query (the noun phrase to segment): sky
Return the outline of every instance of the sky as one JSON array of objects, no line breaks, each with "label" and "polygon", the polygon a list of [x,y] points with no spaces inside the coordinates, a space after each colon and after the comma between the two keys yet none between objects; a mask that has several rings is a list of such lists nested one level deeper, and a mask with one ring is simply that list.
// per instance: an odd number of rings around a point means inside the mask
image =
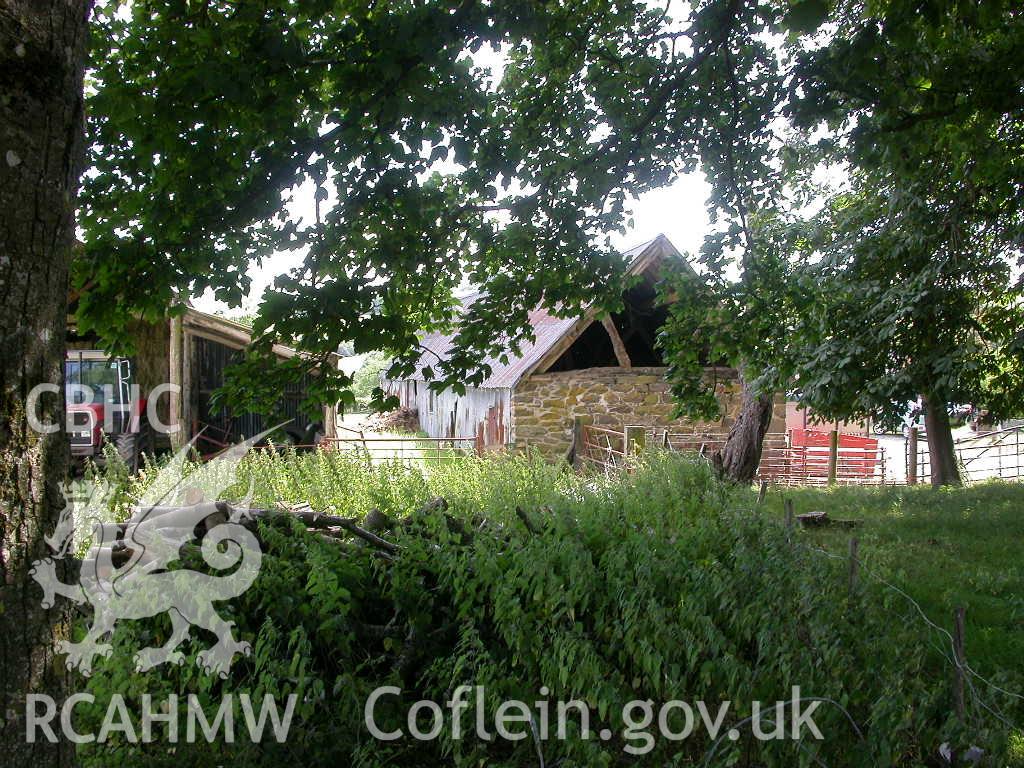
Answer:
[{"label": "sky", "polygon": [[[644,195],[633,204],[633,227],[624,235],[615,235],[614,244],[623,251],[663,234],[683,253],[697,253],[709,226],[705,203],[708,195],[708,188],[702,174],[694,173],[680,178],[673,184]],[[192,302],[201,311],[224,313],[231,316],[254,313],[264,290],[271,285],[275,277],[300,264],[304,255],[300,250],[276,254],[259,266],[252,265],[247,273],[252,280],[252,289],[242,308],[231,308],[215,299],[210,292]],[[300,190],[288,207],[292,216],[308,221],[313,219],[312,196],[310,190]]]},{"label": "sky", "polygon": [[[626,234],[613,237],[613,245],[624,251],[664,234],[680,252],[693,254],[699,250],[709,225],[705,204],[710,191],[702,174],[694,173],[679,178],[671,185],[645,194],[632,205],[633,226]],[[252,265],[248,272],[253,286],[242,308],[231,308],[213,298],[212,292],[192,301],[195,306],[203,311],[220,312],[232,316],[255,313],[264,290],[273,283],[274,278],[301,264],[303,255],[301,250],[276,254],[259,266]],[[506,50],[484,46],[470,56],[476,66],[487,69],[488,88],[496,88],[505,69]],[[315,220],[311,185],[307,185],[296,192],[288,208],[292,218],[301,218],[307,222]],[[444,173],[459,170],[454,164],[443,162],[432,168]],[[332,194],[326,204],[332,204],[336,199]]]}]

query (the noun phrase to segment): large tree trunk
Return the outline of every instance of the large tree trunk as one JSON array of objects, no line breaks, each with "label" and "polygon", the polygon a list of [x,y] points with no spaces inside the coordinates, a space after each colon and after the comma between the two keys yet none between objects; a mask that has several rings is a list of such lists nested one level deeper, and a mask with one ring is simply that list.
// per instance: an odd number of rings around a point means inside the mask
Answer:
[{"label": "large tree trunk", "polygon": [[712,455],[712,463],[720,477],[733,482],[747,484],[753,482],[761,459],[764,438],[771,423],[775,398],[770,394],[757,394],[750,389],[745,380],[741,375],[742,398],[741,407],[735,422],[732,426],[722,449]]},{"label": "large tree trunk", "polygon": [[[41,609],[42,593],[28,574],[32,561],[48,554],[42,536],[52,533],[62,502],[60,485],[65,476],[68,452],[65,433],[42,434],[31,428],[26,410],[29,393],[40,383],[61,384],[66,330],[67,277],[74,236],[74,205],[83,155],[83,81],[89,0],[0,0],[0,273],[0,522],[0,751],[0,766],[66,766],[73,755],[66,740],[54,745],[41,736],[34,745],[27,743],[25,729],[25,694],[32,692],[52,694],[59,704],[65,681],[63,665],[53,656],[55,637],[67,629],[62,612]],[[42,422],[63,425],[63,396],[60,392],[44,396],[35,411]]]},{"label": "large tree trunk", "polygon": [[961,481],[946,402],[933,396],[924,397],[925,410],[925,422],[932,486],[937,487],[948,485],[961,485]]}]

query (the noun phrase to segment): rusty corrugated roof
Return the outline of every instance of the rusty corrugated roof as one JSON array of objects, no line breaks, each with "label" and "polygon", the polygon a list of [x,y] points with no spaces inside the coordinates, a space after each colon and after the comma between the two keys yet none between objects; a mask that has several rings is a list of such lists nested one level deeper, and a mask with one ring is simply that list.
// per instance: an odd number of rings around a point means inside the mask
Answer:
[{"label": "rusty corrugated roof", "polygon": [[[568,333],[583,315],[562,318],[556,317],[543,307],[537,307],[529,313],[529,320],[533,330],[534,340],[521,343],[519,355],[508,353],[506,362],[497,357],[487,357],[482,362],[490,368],[491,373],[479,387],[484,388],[512,388],[541,361],[544,356]],[[439,361],[446,359],[452,348],[455,334],[430,333],[423,336],[420,343],[424,350],[417,365],[417,372],[411,377],[423,381],[422,368],[436,366]],[[664,236],[660,235],[652,240],[625,251],[622,255],[629,261],[628,272],[640,265],[650,248],[660,241],[664,241],[672,252],[677,253]],[[479,292],[464,297],[463,302],[467,305],[478,297]]]}]

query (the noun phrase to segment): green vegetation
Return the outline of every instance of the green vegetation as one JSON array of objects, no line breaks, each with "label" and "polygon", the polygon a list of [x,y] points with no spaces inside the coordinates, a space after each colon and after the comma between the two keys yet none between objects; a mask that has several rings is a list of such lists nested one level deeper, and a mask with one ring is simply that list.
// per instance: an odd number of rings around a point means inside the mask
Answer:
[{"label": "green vegetation", "polygon": [[379,386],[380,373],[388,368],[393,356],[383,351],[373,351],[368,354],[357,371],[353,374],[352,390],[357,410],[366,410],[370,405],[374,392]]},{"label": "green vegetation", "polygon": [[[1011,279],[1024,223],[1021,99],[1024,20],[1015,4],[885,0],[713,0],[662,7],[643,0],[473,3],[445,0],[363,6],[269,0],[241,11],[229,0],[202,2],[195,10],[103,0],[96,5],[87,110],[90,144],[79,219],[86,241],[74,267],[79,327],[131,345],[129,317],[164,315],[181,295],[208,291],[235,307],[248,297],[250,267],[277,251],[303,250],[302,263],[264,292],[253,326],[258,340],[223,390],[236,405],[265,411],[286,383],[323,362],[339,345],[396,351],[395,375],[411,373],[419,360],[418,332],[458,326],[452,349],[423,372],[456,388],[486,379],[484,360],[532,338],[529,314],[539,303],[568,315],[590,304],[613,311],[621,302],[623,262],[612,240],[630,227],[631,200],[698,170],[707,182],[709,219],[697,272],[662,340],[681,408],[715,410],[702,369],[708,359],[740,367],[762,414],[770,408],[769,393],[800,380],[801,399],[827,418],[904,416],[908,401],[926,398],[934,484],[957,483],[945,410],[950,402],[971,403],[1005,414],[1021,408],[1021,287]],[[752,479],[763,429],[732,432],[721,469],[738,482]],[[317,398],[352,403],[351,378],[334,369],[320,372]],[[313,188],[316,215],[291,216],[292,189]],[[275,365],[270,344],[277,339],[306,353]],[[467,280],[484,291],[464,313],[455,295]]]},{"label": "green vegetation", "polygon": [[[402,697],[382,700],[375,717],[382,730],[407,729],[405,717],[411,703],[424,697],[444,705],[459,684],[485,685],[488,724],[500,700],[537,701],[544,685],[551,703],[579,698],[591,708],[591,730],[612,729],[610,740],[580,738],[578,719],[570,717],[569,739],[542,744],[547,766],[698,765],[714,747],[713,765],[801,766],[815,764],[866,766],[932,764],[940,743],[983,745],[990,754],[1008,751],[1011,732],[969,696],[970,731],[960,728],[953,713],[950,668],[933,649],[942,640],[905,600],[865,578],[862,591],[848,595],[844,562],[815,553],[802,534],[791,544],[774,514],[755,514],[746,495],[716,481],[706,464],[656,453],[619,479],[579,476],[531,457],[461,460],[429,470],[392,464],[371,468],[347,456],[259,453],[246,458],[229,497],[238,497],[254,481],[254,507],[285,499],[360,518],[375,507],[391,519],[382,535],[400,548],[391,561],[368,547],[344,546],[307,532],[288,517],[260,524],[264,566],[252,589],[218,609],[255,648],[252,657],[237,661],[225,682],[203,675],[194,662],[209,638],[193,638],[182,666],[132,673],[132,656],[139,647],[164,642],[170,629],[166,618],[118,625],[111,654],[87,682],[97,704],[89,709],[81,730],[98,727],[110,694],[199,695],[213,707],[224,693],[299,695],[287,744],[203,743],[167,751],[167,744],[127,744],[116,733],[107,744],[82,745],[79,755],[86,766],[187,766],[351,763],[357,766],[537,766],[534,740],[482,742],[472,735],[472,712],[463,718],[463,739],[451,740],[449,718],[438,740],[377,742],[365,732],[363,708],[369,693],[381,684],[402,687]],[[723,734],[735,725],[744,733],[736,743],[724,737],[717,746],[699,729],[686,741],[656,740],[650,753],[631,757],[623,748],[646,746],[639,734],[626,735],[619,712],[635,699],[705,701],[714,711],[719,701],[732,700]],[[814,715],[825,741],[757,742],[742,723],[753,700],[786,699],[792,685],[842,705],[864,733],[860,739],[838,706],[821,706]],[[976,681],[977,695],[1018,723],[1024,711],[1017,701]],[[985,668],[993,682],[1021,691],[1022,674],[1012,658],[1001,675]],[[151,467],[125,489],[130,498],[158,480]],[[413,512],[437,494],[449,500],[448,511]],[[994,524],[978,527],[1001,540],[1009,558],[1010,537]],[[990,499],[1005,498],[1008,517],[1011,491],[993,488]],[[953,494],[943,523],[955,530]],[[926,495],[909,493],[923,514]],[[981,498],[970,502],[971,517],[981,512]],[[517,505],[527,512],[529,526],[516,515]],[[1011,587],[1002,597],[1013,610]]]},{"label": "green vegetation", "polygon": [[[1024,485],[992,482],[955,490],[934,490],[926,487],[805,489],[782,489],[770,492],[765,503],[766,514],[781,521],[784,497],[793,498],[796,514],[816,510],[827,512],[830,517],[862,521],[856,530],[800,530],[798,540],[846,558],[850,536],[858,537],[860,557],[869,580],[885,579],[917,602],[930,620],[951,632],[953,610],[958,606],[966,607],[966,643],[969,663],[982,675],[998,675],[1001,670],[1019,669],[1024,654]],[[1022,690],[1020,680],[1014,690]]]},{"label": "green vegetation", "polygon": [[[71,275],[78,334],[117,354],[128,351],[137,319],[161,320],[206,290],[235,308],[251,297],[251,271],[279,252],[300,251],[301,261],[262,295],[250,346],[221,389],[231,406],[268,413],[287,385],[318,367],[303,407],[355,402],[349,375],[330,364],[337,348],[396,350],[395,375],[414,372],[420,331],[459,328],[450,351],[422,373],[459,391],[489,374],[482,362],[532,339],[532,309],[613,311],[621,304],[623,263],[613,240],[629,230],[631,201],[698,170],[707,179],[709,220],[696,277],[679,287],[661,347],[681,406],[710,406],[703,363],[726,362],[741,370],[745,398],[724,450],[712,455],[722,474],[743,483],[753,477],[775,390],[798,380],[801,399],[823,416],[900,415],[910,398],[924,398],[933,485],[959,483],[946,408],[952,400],[1007,414],[1021,407],[1024,289],[1014,270],[1024,229],[1023,17],[1018,3],[899,0],[711,0],[662,6],[647,0],[369,2],[40,0],[20,4],[3,26],[4,105],[12,105],[4,183],[5,296],[0,331],[6,347],[0,442],[3,594],[0,598],[0,749],[9,765],[63,764],[63,756],[24,742],[16,721],[28,691],[64,693],[62,676],[46,674],[64,616],[41,610],[28,576],[58,516],[67,445],[32,429],[24,394],[60,380]],[[262,530],[268,561],[262,586],[232,608],[257,653],[230,686],[302,691],[301,741],[288,745],[316,762],[329,756],[359,763],[532,763],[528,745],[447,744],[453,756],[359,741],[355,703],[368,686],[398,677],[417,695],[440,695],[465,674],[492,681],[498,694],[523,694],[542,684],[606,708],[626,696],[774,696],[796,678],[846,704],[868,731],[863,745],[845,734],[820,747],[823,758],[877,764],[934,762],[936,742],[1001,744],[973,689],[970,736],[952,725],[941,645],[902,597],[874,583],[847,597],[829,533],[787,543],[770,515],[754,516],[698,467],[656,458],[618,483],[568,477],[530,461],[453,463],[426,477],[396,466],[370,471],[341,458],[257,457],[247,464],[264,502],[287,492],[361,513],[372,502],[405,516],[430,492],[451,495],[454,512],[389,531],[403,553],[389,564],[281,525]],[[982,665],[1016,660],[1017,572],[1009,548],[1017,529],[966,496],[934,497],[911,493],[875,508],[853,502],[878,569],[912,586],[937,620],[958,600],[969,603]],[[142,684],[207,694],[220,687],[186,667],[168,677],[128,675],[124,637],[167,630],[158,622],[127,630],[94,691]],[[183,755],[152,746],[147,763],[292,762],[289,755],[233,754],[226,744]],[[575,741],[550,747],[557,765],[615,763],[621,744]],[[794,755],[742,741],[724,746],[732,762],[792,765]],[[692,762],[707,744],[661,745],[648,762]],[[113,745],[88,746],[92,763],[141,762]],[[519,502],[543,527],[529,536],[510,510]],[[483,291],[464,312],[455,295],[468,281]],[[59,392],[42,401],[44,419],[60,420]],[[844,177],[837,190],[817,187],[823,168]],[[295,346],[301,354],[276,362],[274,341]],[[294,213],[309,189],[314,210]]]}]

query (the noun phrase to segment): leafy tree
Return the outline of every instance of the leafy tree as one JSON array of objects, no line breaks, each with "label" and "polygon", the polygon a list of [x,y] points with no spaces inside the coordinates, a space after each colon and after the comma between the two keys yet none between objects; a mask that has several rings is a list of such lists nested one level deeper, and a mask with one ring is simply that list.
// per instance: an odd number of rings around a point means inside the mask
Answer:
[{"label": "leafy tree", "polygon": [[802,54],[798,66],[801,95],[792,102],[793,119],[803,128],[846,126],[846,131],[821,145],[823,159],[849,167],[849,183],[811,220],[803,246],[815,262],[807,268],[825,289],[813,305],[796,374],[806,402],[831,417],[898,415],[908,401],[924,397],[933,485],[959,483],[947,409],[949,402],[972,403],[1002,416],[1024,407],[1024,304],[1019,281],[1014,285],[1013,270],[1024,232],[1024,168],[1019,149],[1024,139],[1024,13],[1004,3],[929,3],[923,13],[916,2],[891,2],[867,16],[861,3],[841,3],[836,13],[840,28],[829,46]]},{"label": "leafy tree", "polygon": [[[669,291],[680,296],[662,341],[674,359],[675,394],[692,409],[714,409],[706,384],[697,375],[698,353],[708,348],[716,359],[744,359],[758,390],[795,388],[801,400],[827,418],[900,417],[911,400],[924,397],[933,484],[959,483],[947,409],[949,402],[970,402],[1003,416],[1023,407],[1024,303],[1012,273],[1022,237],[1022,117],[1022,14],[1000,4],[930,3],[890,2],[877,5],[838,3],[829,15],[834,31],[790,40],[789,93],[781,106],[801,135],[769,151],[785,193],[751,217],[756,245],[736,280],[715,253],[705,256],[702,280],[681,275],[669,283]],[[839,192],[825,190],[813,171],[829,166],[845,177]],[[805,3],[797,20],[811,28],[824,21],[824,8]],[[825,203],[814,216],[803,213],[815,197]]]},{"label": "leafy tree", "polygon": [[716,379],[703,373],[707,361],[726,362],[740,369],[744,391],[740,413],[722,452],[711,458],[725,475],[739,481],[750,482],[758,469],[763,441],[772,418],[775,392],[789,392],[795,375],[794,346],[802,312],[814,302],[819,286],[808,279],[792,256],[797,247],[782,216],[766,213],[753,216],[748,221],[752,246],[737,264],[716,249],[707,249],[698,261],[701,271],[677,269],[668,272],[660,289],[671,310],[659,334],[659,343],[671,364],[668,374],[679,414],[697,418],[719,417],[721,408],[715,394]]},{"label": "leafy tree", "polygon": [[[246,269],[279,249],[307,248],[306,261],[265,296],[255,330],[261,337],[229,391],[267,402],[286,380],[321,365],[315,396],[334,399],[351,379],[320,364],[343,342],[352,341],[356,352],[382,347],[412,350],[393,372],[411,368],[418,331],[450,325],[457,317],[454,290],[467,277],[489,289],[465,323],[456,355],[438,371],[448,382],[485,377],[474,361],[528,335],[527,312],[540,301],[572,313],[595,296],[615,303],[620,264],[607,238],[624,224],[625,200],[694,167],[699,138],[715,130],[716,107],[704,90],[710,76],[731,66],[724,54],[739,40],[753,40],[766,23],[759,6],[732,1],[707,3],[674,28],[665,14],[644,4],[591,0],[566,7],[515,0],[484,4],[472,0],[392,3],[276,0],[262,2],[100,1],[94,15],[88,110],[80,109],[87,3],[14,3],[4,16],[7,107],[17,116],[4,169],[9,206],[7,297],[18,282],[21,300],[5,302],[5,359],[26,362],[5,377],[3,445],[5,584],[24,585],[25,570],[60,502],[54,485],[63,475],[64,440],[34,436],[24,424],[24,397],[34,384],[59,380],[73,203],[78,176],[76,119],[88,114],[89,164],[78,215],[86,246],[74,265],[80,331],[98,330],[113,349],[128,345],[127,322],[135,314],[150,320],[180,311],[174,299],[212,289],[219,299],[238,305],[248,286]],[[4,691],[20,695],[46,667],[48,637],[22,589],[17,611],[5,600]],[[318,207],[313,222],[288,222],[285,203],[303,183],[312,186]],[[274,339],[294,341],[305,353],[258,377],[243,375],[263,363]],[[500,84],[469,53],[501,44],[511,63]],[[62,404],[55,397],[43,415],[59,416]]]},{"label": "leafy tree", "polygon": [[382,351],[375,351],[367,354],[360,367],[353,375],[352,391],[356,402],[359,407],[366,408],[373,399],[374,390],[378,388],[380,373],[388,369],[392,359],[391,355]]},{"label": "leafy tree", "polygon": [[[456,389],[488,375],[478,361],[529,337],[528,311],[541,302],[569,314],[593,299],[612,309],[619,299],[619,264],[608,237],[626,225],[626,201],[701,165],[713,188],[709,205],[718,227],[701,254],[712,280],[739,273],[738,305],[754,310],[771,243],[760,243],[759,223],[786,209],[786,148],[777,133],[787,118],[806,131],[825,124],[836,136],[821,152],[858,170],[913,178],[924,154],[946,147],[975,148],[986,129],[970,119],[976,113],[996,119],[1020,101],[997,54],[1012,55],[1018,18],[1011,10],[977,11],[938,3],[930,14],[916,14],[913,2],[859,3],[713,1],[696,5],[678,19],[645,3],[592,0],[567,6],[518,2],[345,3],[276,1],[260,5],[135,3],[128,19],[101,14],[104,45],[96,54],[92,160],[83,219],[89,237],[78,280],[92,284],[80,307],[80,323],[122,342],[127,311],[163,314],[173,291],[213,289],[220,298],[237,303],[246,288],[245,268],[278,248],[307,248],[305,262],[265,294],[255,329],[263,337],[227,389],[236,399],[269,402],[283,383],[350,339],[356,352],[382,347],[409,350],[392,368],[393,376],[410,372],[418,355],[417,332],[459,324],[453,354],[429,372]],[[749,396],[720,462],[726,475],[746,481],[755,469],[771,406],[767,386],[797,365],[792,357],[769,365],[762,340],[771,322],[756,321],[722,357],[741,369]],[[312,222],[288,222],[282,202],[301,184],[311,185],[318,205]],[[287,339],[306,353],[257,376],[274,339]],[[350,377],[334,370],[319,378],[317,395],[352,401]],[[500,82],[469,53],[498,44],[508,55]],[[454,290],[467,277],[487,290],[464,316],[457,313]],[[930,69],[957,72],[953,88],[921,85],[940,81]],[[1002,100],[972,87],[988,76]],[[935,106],[953,92],[956,110]],[[141,280],[156,286],[149,292],[133,290]],[[816,32],[827,19],[837,31]]]},{"label": "leafy tree", "polygon": [[[132,311],[152,316],[165,312],[173,292],[212,289],[222,300],[238,302],[246,288],[245,268],[277,249],[306,247],[305,262],[264,296],[255,331],[265,335],[228,389],[237,398],[269,400],[284,378],[317,364],[347,339],[358,352],[376,348],[408,349],[391,374],[409,373],[417,356],[417,332],[460,323],[454,353],[431,373],[456,388],[488,375],[477,361],[529,337],[528,312],[540,302],[570,314],[595,298],[610,308],[619,301],[621,264],[608,238],[625,225],[627,200],[703,163],[716,191],[711,206],[736,225],[723,228],[721,248],[742,241],[746,211],[763,203],[769,125],[764,120],[778,101],[776,58],[762,34],[779,23],[785,8],[773,3],[717,1],[699,5],[678,21],[646,3],[593,0],[569,5],[505,2],[362,3],[286,2],[238,5],[214,0],[199,6],[135,2],[129,20],[101,14],[103,46],[95,57],[96,95],[92,102],[92,173],[86,186],[83,224],[89,235],[78,278],[91,287],[78,312],[81,325],[126,343],[124,318]],[[312,223],[287,222],[282,203],[302,183],[314,186],[318,209]],[[307,353],[255,378],[273,338],[290,338]],[[498,84],[468,53],[498,44],[507,52],[507,66]],[[465,277],[487,289],[465,316],[458,316],[453,292]],[[335,371],[319,378],[320,394],[352,402],[349,377]],[[155,287],[144,294],[133,289],[142,281]]]},{"label": "leafy tree", "polygon": [[[759,449],[765,390],[772,377],[798,370],[807,398],[829,408],[831,393],[871,391],[891,402],[900,346],[883,345],[891,365],[870,367],[880,356],[836,354],[833,370],[803,350],[834,351],[820,341],[851,331],[847,353],[884,304],[856,315],[855,292],[876,281],[881,291],[907,280],[914,289],[889,293],[894,310],[934,313],[912,327],[936,329],[898,386],[925,393],[933,404],[970,394],[1009,409],[1021,373],[1018,297],[998,290],[1006,257],[1020,237],[1020,9],[997,2],[854,2],[710,0],[687,7],[681,19],[639,1],[586,0],[564,5],[529,2],[304,0],[229,1],[137,0],[126,7],[102,1],[95,17],[89,106],[89,171],[79,214],[87,245],[76,266],[80,326],[124,345],[129,316],[161,317],[175,298],[212,288],[219,299],[238,305],[247,288],[246,269],[279,249],[306,248],[307,257],[265,296],[255,328],[261,339],[241,371],[263,364],[271,341],[287,338],[307,353],[234,390],[260,399],[349,340],[357,350],[409,348],[392,373],[411,369],[418,331],[461,324],[454,355],[437,369],[440,382],[478,381],[488,373],[475,361],[529,336],[527,314],[539,301],[572,313],[595,296],[610,309],[618,299],[618,263],[608,237],[626,224],[626,201],[701,165],[713,185],[711,207],[721,225],[703,252],[713,287],[735,262],[741,279],[731,288],[733,307],[771,328],[773,312],[794,334],[771,366],[771,344],[739,343],[731,351],[750,388],[744,425],[723,458],[723,469],[741,480]],[[0,463],[4,510],[3,584],[19,586],[58,505],[64,441],[28,430],[24,399],[34,384],[59,380],[77,169],[87,2],[8,2],[1,10],[5,143],[0,186],[5,201],[2,328],[4,367]],[[807,315],[801,293],[765,294],[789,268],[774,237],[783,154],[773,130],[784,115],[806,129],[827,125],[838,137],[820,150],[851,167],[851,188],[810,225],[823,228],[803,249],[836,285],[834,311]],[[5,585],[2,640],[5,705],[39,682],[48,666],[47,648],[34,642],[54,620]],[[312,222],[287,221],[285,203],[302,184],[311,187],[318,205]],[[465,277],[487,288],[487,297],[459,318],[453,293]],[[509,63],[498,82],[469,53],[500,44]],[[351,379],[325,368],[315,395],[335,398]],[[792,34],[794,57],[787,58],[770,42],[772,33]],[[913,271],[895,271],[892,248],[906,249]],[[47,761],[49,756],[4,753],[7,764]],[[847,375],[857,365],[883,373],[871,379]],[[44,415],[60,418],[60,401],[43,402]],[[827,16],[831,37],[809,37]],[[829,389],[836,368],[842,388]]]}]

